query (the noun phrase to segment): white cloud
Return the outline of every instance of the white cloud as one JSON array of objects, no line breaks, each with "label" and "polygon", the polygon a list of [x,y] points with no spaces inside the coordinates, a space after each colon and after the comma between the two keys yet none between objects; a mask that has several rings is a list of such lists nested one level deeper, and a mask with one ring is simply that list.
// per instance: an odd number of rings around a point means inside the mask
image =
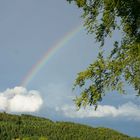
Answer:
[{"label": "white cloud", "polygon": [[34,112],[38,110],[41,106],[43,102],[39,92],[35,90],[27,91],[28,90],[22,87],[16,87],[12,89],[8,89],[3,92],[0,92],[0,110],[10,112]]},{"label": "white cloud", "polygon": [[78,112],[74,106],[70,106],[66,105],[61,107],[56,107],[56,111],[63,113],[66,116],[72,118],[90,118],[95,117],[99,118],[104,117],[126,117],[130,119],[133,119],[140,120],[140,106],[135,104],[131,102],[127,102],[129,103],[126,103],[118,107],[113,106],[109,105],[99,105],[96,111],[95,112],[94,107],[89,107],[88,105],[88,107],[84,109],[85,108],[81,108]]}]

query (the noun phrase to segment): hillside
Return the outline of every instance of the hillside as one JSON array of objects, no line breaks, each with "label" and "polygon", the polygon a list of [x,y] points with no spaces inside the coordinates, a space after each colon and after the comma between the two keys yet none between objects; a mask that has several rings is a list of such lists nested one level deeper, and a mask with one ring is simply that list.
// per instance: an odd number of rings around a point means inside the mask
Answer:
[{"label": "hillside", "polygon": [[128,136],[108,128],[95,128],[84,125],[74,123],[66,122],[54,122],[48,119],[38,117],[29,115],[20,115],[22,116],[8,114],[6,113],[0,113],[0,140],[10,140],[19,138],[23,140],[71,140],[140,140],[140,138],[132,138]]}]

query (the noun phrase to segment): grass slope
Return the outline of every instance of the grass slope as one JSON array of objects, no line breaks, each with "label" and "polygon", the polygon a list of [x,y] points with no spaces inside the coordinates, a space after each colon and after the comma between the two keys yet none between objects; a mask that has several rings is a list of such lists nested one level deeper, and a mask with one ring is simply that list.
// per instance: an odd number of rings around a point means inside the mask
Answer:
[{"label": "grass slope", "polygon": [[18,138],[25,140],[140,140],[140,138],[133,138],[108,128],[95,128],[84,125],[68,122],[54,122],[48,119],[29,115],[20,115],[22,116],[8,114],[6,113],[0,113],[0,140],[10,140]]}]

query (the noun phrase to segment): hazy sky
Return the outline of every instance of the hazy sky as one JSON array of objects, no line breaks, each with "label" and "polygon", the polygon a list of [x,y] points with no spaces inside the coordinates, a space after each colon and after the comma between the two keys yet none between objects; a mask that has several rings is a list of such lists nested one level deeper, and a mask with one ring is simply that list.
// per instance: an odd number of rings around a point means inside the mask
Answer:
[{"label": "hazy sky", "polygon": [[[73,83],[77,73],[87,68],[87,66],[95,60],[98,52],[97,46],[98,46],[94,39],[94,35],[88,35],[84,28],[78,32],[62,47],[56,51],[54,53],[41,69],[39,70],[26,87],[20,87],[20,84],[25,78],[34,65],[39,62],[43,55],[49,51],[54,45],[66,36],[66,34],[82,24],[82,19],[80,18],[81,12],[74,4],[70,4],[64,0],[10,0],[3,1],[0,1],[0,75],[0,110],[6,110],[12,113],[25,113],[34,114],[47,117],[53,120],[73,121],[91,125],[92,126],[100,126],[112,128],[133,136],[140,136],[140,100],[134,96],[134,92],[132,88],[128,86],[125,87],[129,95],[120,95],[115,92],[108,93],[99,107],[96,113],[92,107],[87,107],[87,110],[82,109],[77,113],[72,99],[79,93],[75,92],[72,92]],[[107,40],[106,47],[107,53],[110,47],[111,49],[111,41]],[[119,39],[120,34],[116,33],[114,37]]]}]

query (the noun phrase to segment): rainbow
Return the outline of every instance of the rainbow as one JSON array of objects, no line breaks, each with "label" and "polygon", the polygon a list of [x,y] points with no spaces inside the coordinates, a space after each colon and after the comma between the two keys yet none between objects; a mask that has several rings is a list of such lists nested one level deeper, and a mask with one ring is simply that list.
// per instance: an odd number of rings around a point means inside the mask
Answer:
[{"label": "rainbow", "polygon": [[29,84],[37,74],[47,63],[51,58],[52,57],[53,57],[55,53],[63,47],[66,46],[66,45],[77,33],[81,31],[82,27],[82,25],[79,25],[71,31],[65,34],[64,37],[62,37],[59,41],[54,44],[54,46],[50,47],[47,51],[43,56],[44,57],[41,57],[37,63],[35,63],[26,75],[22,81],[20,85],[20,86],[25,87],[28,85],[29,85]]}]

